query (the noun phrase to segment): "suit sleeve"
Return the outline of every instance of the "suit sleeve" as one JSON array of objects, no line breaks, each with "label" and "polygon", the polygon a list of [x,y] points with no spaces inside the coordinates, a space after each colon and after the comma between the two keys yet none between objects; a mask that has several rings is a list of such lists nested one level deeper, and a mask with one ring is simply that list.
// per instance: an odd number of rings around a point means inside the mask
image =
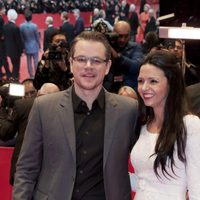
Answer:
[{"label": "suit sleeve", "polygon": [[40,171],[42,163],[43,142],[42,137],[42,130],[41,126],[40,115],[38,107],[38,102],[36,99],[35,102],[32,108],[31,112],[29,116],[29,120],[25,134],[23,144],[20,153],[16,168],[16,173],[13,191],[13,200],[22,200],[33,199],[33,194],[35,187]]}]

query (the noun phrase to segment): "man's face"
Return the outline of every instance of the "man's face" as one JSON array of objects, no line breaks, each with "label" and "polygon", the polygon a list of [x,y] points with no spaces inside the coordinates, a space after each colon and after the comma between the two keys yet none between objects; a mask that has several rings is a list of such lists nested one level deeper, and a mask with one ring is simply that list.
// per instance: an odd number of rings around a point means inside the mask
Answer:
[{"label": "man's face", "polygon": [[175,45],[170,47],[169,46],[169,51],[170,51],[175,54],[175,55],[180,61],[182,58],[183,50],[183,46],[179,41],[175,41]]},{"label": "man's face", "polygon": [[0,10],[0,15],[5,15],[6,10],[5,7],[2,7]]},{"label": "man's face", "polygon": [[117,44],[120,48],[124,48],[126,46],[130,39],[130,28],[128,24],[119,24],[121,25],[117,25],[114,29],[114,30],[118,35],[119,33],[119,36],[117,40]]},{"label": "man's face", "polygon": [[56,34],[53,38],[52,43],[57,45],[61,43],[62,42],[67,42],[65,35],[59,34],[57,36]]},{"label": "man's face", "polygon": [[33,83],[29,82],[25,83],[24,84],[25,90],[25,94],[24,98],[29,98],[36,97],[37,93],[36,89],[34,88]]},{"label": "man's face", "polygon": [[[59,34],[57,36],[56,34],[53,38],[52,42],[53,46],[55,46],[57,51],[60,51],[65,52],[67,47],[67,43],[67,39],[66,39],[65,35]],[[66,44],[66,45],[60,45],[61,43],[64,44]]]},{"label": "man's face", "polygon": [[80,42],[79,40],[75,46],[75,49],[73,57],[70,57],[70,64],[71,68],[74,78],[74,84],[76,92],[81,91],[94,91],[99,90],[102,86],[104,78],[104,76],[108,73],[110,68],[111,62],[110,60],[106,61],[106,51],[105,47],[102,43],[94,41],[81,40]]}]

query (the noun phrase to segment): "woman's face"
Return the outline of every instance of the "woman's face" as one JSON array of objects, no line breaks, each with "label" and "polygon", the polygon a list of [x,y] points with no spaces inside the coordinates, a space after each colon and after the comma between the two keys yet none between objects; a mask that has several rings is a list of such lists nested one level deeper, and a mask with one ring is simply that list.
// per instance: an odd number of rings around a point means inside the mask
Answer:
[{"label": "woman's face", "polygon": [[140,69],[139,75],[138,78],[138,90],[139,94],[143,100],[145,105],[151,107],[155,110],[155,109],[159,108],[163,109],[169,92],[169,86],[168,81],[163,71],[159,68],[151,64],[144,64]]}]

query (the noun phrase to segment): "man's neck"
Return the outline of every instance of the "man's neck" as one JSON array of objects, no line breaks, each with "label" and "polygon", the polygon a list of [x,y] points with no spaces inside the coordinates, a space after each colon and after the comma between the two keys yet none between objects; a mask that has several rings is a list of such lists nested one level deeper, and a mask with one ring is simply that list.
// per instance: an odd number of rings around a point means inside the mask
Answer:
[{"label": "man's neck", "polygon": [[15,24],[16,22],[13,20],[11,20],[9,21]]},{"label": "man's neck", "polygon": [[87,106],[89,109],[90,110],[91,110],[93,102],[96,100],[102,88],[102,86],[98,88],[91,90],[80,89],[80,88],[76,86],[76,83],[74,86],[76,95],[80,97],[82,100],[86,102]]},{"label": "man's neck", "polygon": [[69,20],[65,20],[64,19],[63,24],[67,22],[69,22]]}]

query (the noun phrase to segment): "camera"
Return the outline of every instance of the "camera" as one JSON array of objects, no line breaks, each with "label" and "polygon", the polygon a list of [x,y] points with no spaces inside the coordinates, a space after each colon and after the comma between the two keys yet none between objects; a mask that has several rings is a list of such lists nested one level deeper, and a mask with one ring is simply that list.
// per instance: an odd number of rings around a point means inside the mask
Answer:
[{"label": "camera", "polygon": [[114,47],[116,43],[119,36],[120,35],[114,32],[109,32],[111,33],[106,33],[104,34],[106,37],[109,43],[112,47]]},{"label": "camera", "polygon": [[47,59],[50,60],[62,60],[62,52],[60,51],[49,51]]},{"label": "camera", "polygon": [[104,34],[110,45],[113,47],[117,41],[117,40],[119,36],[120,35],[116,33],[111,31],[110,30],[107,24],[102,20],[100,20],[93,28],[95,29],[93,30]]},{"label": "camera", "polygon": [[68,47],[68,43],[63,41],[62,41],[58,44],[51,44],[49,48],[49,52],[47,58],[45,59],[50,60],[62,60],[63,56],[62,58],[63,53],[62,50],[64,47],[67,51]]},{"label": "camera", "polygon": [[14,101],[24,96],[25,94],[25,89],[23,84],[15,83],[7,83],[9,84],[5,84],[1,86],[0,87],[0,95],[2,99],[1,106],[5,108],[12,108],[14,104]]}]

